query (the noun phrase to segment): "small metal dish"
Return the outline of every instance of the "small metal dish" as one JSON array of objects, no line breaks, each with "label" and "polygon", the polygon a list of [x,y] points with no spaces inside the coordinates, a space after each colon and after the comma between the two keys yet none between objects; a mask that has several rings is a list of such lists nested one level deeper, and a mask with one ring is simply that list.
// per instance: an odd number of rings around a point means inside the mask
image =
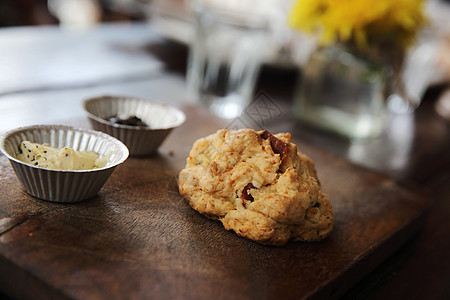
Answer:
[{"label": "small metal dish", "polygon": [[[168,105],[155,103],[136,98],[119,97],[109,96],[104,96],[84,100],[83,107],[94,129],[105,132],[119,139],[128,147],[131,156],[142,156],[154,154],[165,139],[173,129],[183,124],[186,118],[184,113],[180,110],[172,106]],[[131,116],[136,117],[143,121],[147,126],[143,127],[133,126],[114,123],[107,119],[116,116]]]},{"label": "small metal dish", "polygon": [[[18,128],[4,133],[0,138],[0,150],[9,160],[22,186],[26,192],[35,197],[54,202],[66,203],[82,201],[91,198],[96,195],[108,179],[116,167],[128,158],[129,152],[126,146],[118,140],[104,133],[96,131],[76,128],[60,125],[38,125]],[[109,156],[108,161],[104,167],[87,170],[59,170],[47,169],[25,163],[17,159],[19,152],[19,147],[22,141],[27,141],[42,144],[46,143],[53,147],[61,148],[65,147],[80,151],[94,151],[99,154]]]}]

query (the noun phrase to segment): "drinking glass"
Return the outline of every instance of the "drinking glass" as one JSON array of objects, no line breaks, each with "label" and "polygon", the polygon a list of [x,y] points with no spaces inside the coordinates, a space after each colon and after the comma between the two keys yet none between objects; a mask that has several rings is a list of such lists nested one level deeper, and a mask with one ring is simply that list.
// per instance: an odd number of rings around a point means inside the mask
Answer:
[{"label": "drinking glass", "polygon": [[192,8],[195,24],[195,33],[190,46],[187,75],[187,87],[193,99],[209,108],[215,114],[224,118],[233,118],[239,116],[250,103],[253,94],[254,86],[258,76],[261,64],[267,52],[269,40],[268,22],[264,16],[242,13],[237,10],[221,9],[202,4],[194,3]]}]

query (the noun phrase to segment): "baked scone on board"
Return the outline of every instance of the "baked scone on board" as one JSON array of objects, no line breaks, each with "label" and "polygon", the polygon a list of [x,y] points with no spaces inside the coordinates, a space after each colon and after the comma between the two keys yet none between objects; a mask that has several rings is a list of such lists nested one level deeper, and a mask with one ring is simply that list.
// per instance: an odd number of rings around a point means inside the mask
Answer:
[{"label": "baked scone on board", "polygon": [[220,220],[226,229],[235,231],[240,236],[268,245],[282,245],[289,241],[318,241],[324,239],[333,228],[333,212],[327,196],[322,192],[313,161],[299,151],[296,145],[291,142],[291,136],[288,132],[273,135],[267,131],[257,131],[249,129],[231,130],[222,129],[211,135],[196,141],[187,159],[186,167],[180,172],[178,179],[179,192],[189,202],[190,206],[208,218]]}]

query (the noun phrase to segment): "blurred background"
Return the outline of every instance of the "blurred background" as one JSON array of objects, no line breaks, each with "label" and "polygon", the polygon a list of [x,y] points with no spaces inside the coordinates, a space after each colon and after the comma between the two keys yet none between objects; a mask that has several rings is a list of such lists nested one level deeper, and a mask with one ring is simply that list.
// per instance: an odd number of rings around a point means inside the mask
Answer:
[{"label": "blurred background", "polygon": [[[159,32],[163,36],[171,40],[185,44],[189,43],[189,38],[192,34],[192,18],[189,7],[191,0],[0,0],[0,27],[25,26],[58,25],[73,28],[88,28],[104,22],[126,22],[141,21],[150,22]],[[292,53],[297,54],[303,52],[296,49],[292,52],[293,40],[304,47],[306,41],[297,35],[294,40],[290,35],[286,20],[287,13],[292,7],[293,0],[260,0],[261,7],[268,9],[272,15],[276,16],[278,23],[279,39],[277,53],[270,60],[275,60],[277,65],[292,64]],[[425,39],[439,40],[440,53],[447,53],[450,49],[450,0],[426,0],[426,11],[430,21],[428,29],[424,34]],[[442,81],[442,77],[450,78],[450,72],[442,74],[445,70],[435,75],[434,81]],[[450,70],[450,58],[446,54],[441,60],[439,65],[444,65]],[[245,1],[223,1],[224,6],[242,5]],[[293,57],[297,61],[305,58],[299,57]]]},{"label": "blurred background", "polygon": [[[101,23],[142,21],[151,23],[154,29],[164,38],[188,46],[194,30],[192,15],[189,8],[191,0],[0,0],[0,27],[35,26],[56,25],[67,28],[80,30],[93,27]],[[420,36],[418,45],[411,50],[405,70],[405,81],[411,83],[411,90],[420,98],[429,87],[450,82],[450,0],[427,0],[426,5],[426,13],[430,23]],[[265,8],[272,15],[272,30],[278,30],[272,53],[265,59],[265,63],[280,68],[301,68],[308,54],[309,41],[307,37],[293,32],[288,26],[286,21],[288,12],[292,7],[293,0],[260,0],[260,7]],[[214,1],[225,5],[240,5],[246,1]],[[255,10],[254,6],[249,9]]]}]

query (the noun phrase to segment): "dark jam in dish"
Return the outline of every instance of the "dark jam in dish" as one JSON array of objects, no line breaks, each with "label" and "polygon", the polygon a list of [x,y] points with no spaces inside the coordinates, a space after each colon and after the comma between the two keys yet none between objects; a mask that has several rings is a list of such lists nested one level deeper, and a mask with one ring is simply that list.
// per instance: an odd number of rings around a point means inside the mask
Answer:
[{"label": "dark jam in dish", "polygon": [[113,116],[106,119],[110,122],[122,125],[132,126],[141,127],[148,127],[148,125],[139,118],[135,116],[130,116],[125,118],[120,116]]}]

